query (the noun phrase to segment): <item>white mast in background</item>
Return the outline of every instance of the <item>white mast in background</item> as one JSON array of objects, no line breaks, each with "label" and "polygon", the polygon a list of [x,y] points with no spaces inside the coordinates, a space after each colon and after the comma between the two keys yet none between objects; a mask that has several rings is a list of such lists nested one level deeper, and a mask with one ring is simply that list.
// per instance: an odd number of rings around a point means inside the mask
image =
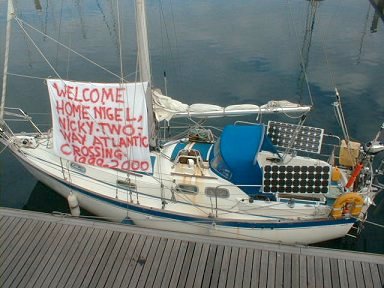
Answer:
[{"label": "white mast in background", "polygon": [[7,78],[8,70],[9,49],[10,45],[11,27],[11,22],[15,14],[14,8],[12,0],[8,0],[7,20],[6,33],[5,54],[4,60],[3,79],[2,93],[1,97],[0,110],[0,122],[3,121],[4,117],[4,111],[5,103]]}]

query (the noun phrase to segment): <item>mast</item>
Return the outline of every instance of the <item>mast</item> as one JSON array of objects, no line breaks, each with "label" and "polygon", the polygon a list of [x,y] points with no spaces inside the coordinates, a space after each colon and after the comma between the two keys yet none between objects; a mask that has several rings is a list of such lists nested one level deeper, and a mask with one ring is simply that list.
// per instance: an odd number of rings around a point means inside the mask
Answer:
[{"label": "mast", "polygon": [[143,82],[148,82],[148,89],[146,95],[146,103],[148,114],[148,125],[150,142],[150,146],[155,147],[156,145],[156,126],[153,111],[152,91],[151,86],[151,76],[150,61],[148,43],[147,26],[146,21],[145,0],[136,0],[136,30],[137,36],[138,58],[140,81]]},{"label": "mast", "polygon": [[10,46],[11,26],[11,21],[13,18],[15,14],[14,8],[12,0],[8,0],[7,20],[6,31],[6,38],[4,63],[3,76],[3,84],[0,107],[0,123],[3,121],[4,117],[4,111],[5,103],[7,78],[8,68],[9,50]]},{"label": "mast", "polygon": [[149,56],[148,41],[146,21],[145,0],[136,0],[136,18],[137,22],[136,24],[137,34],[138,56],[139,65],[140,79],[141,82],[151,82],[151,78],[150,61]]}]

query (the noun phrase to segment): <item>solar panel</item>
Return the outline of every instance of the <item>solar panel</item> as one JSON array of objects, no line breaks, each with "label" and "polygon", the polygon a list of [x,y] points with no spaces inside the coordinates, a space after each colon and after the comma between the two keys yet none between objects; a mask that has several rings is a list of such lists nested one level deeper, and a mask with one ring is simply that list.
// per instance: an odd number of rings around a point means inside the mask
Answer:
[{"label": "solar panel", "polygon": [[263,185],[264,192],[296,193],[328,193],[331,174],[331,166],[293,166],[271,165],[264,166]]},{"label": "solar panel", "polygon": [[294,143],[291,147],[293,149],[307,152],[320,153],[324,130],[323,129],[306,126],[302,126],[300,127],[297,125],[286,123],[271,121],[269,121],[267,133],[271,140],[274,145],[281,147],[287,148],[290,144],[293,136],[297,134]]}]

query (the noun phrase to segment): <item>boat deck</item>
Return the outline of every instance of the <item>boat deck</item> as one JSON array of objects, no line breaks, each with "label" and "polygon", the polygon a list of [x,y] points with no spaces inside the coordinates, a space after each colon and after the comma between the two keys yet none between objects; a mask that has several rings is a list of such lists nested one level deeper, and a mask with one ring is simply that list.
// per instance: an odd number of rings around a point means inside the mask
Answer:
[{"label": "boat deck", "polygon": [[384,287],[384,255],[380,255],[311,247],[306,247],[270,244],[152,230],[131,226],[38,213],[29,211],[0,208],[0,287]]}]

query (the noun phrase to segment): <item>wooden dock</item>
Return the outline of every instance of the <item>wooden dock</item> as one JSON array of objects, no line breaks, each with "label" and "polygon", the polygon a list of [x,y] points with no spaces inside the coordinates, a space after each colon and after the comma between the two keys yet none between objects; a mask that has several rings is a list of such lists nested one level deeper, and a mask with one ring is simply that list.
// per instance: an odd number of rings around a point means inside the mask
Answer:
[{"label": "wooden dock", "polygon": [[360,287],[384,287],[384,255],[379,255],[309,247],[278,245],[200,236],[144,229],[138,227],[43,214],[29,211],[0,208],[0,287],[166,287]]}]

